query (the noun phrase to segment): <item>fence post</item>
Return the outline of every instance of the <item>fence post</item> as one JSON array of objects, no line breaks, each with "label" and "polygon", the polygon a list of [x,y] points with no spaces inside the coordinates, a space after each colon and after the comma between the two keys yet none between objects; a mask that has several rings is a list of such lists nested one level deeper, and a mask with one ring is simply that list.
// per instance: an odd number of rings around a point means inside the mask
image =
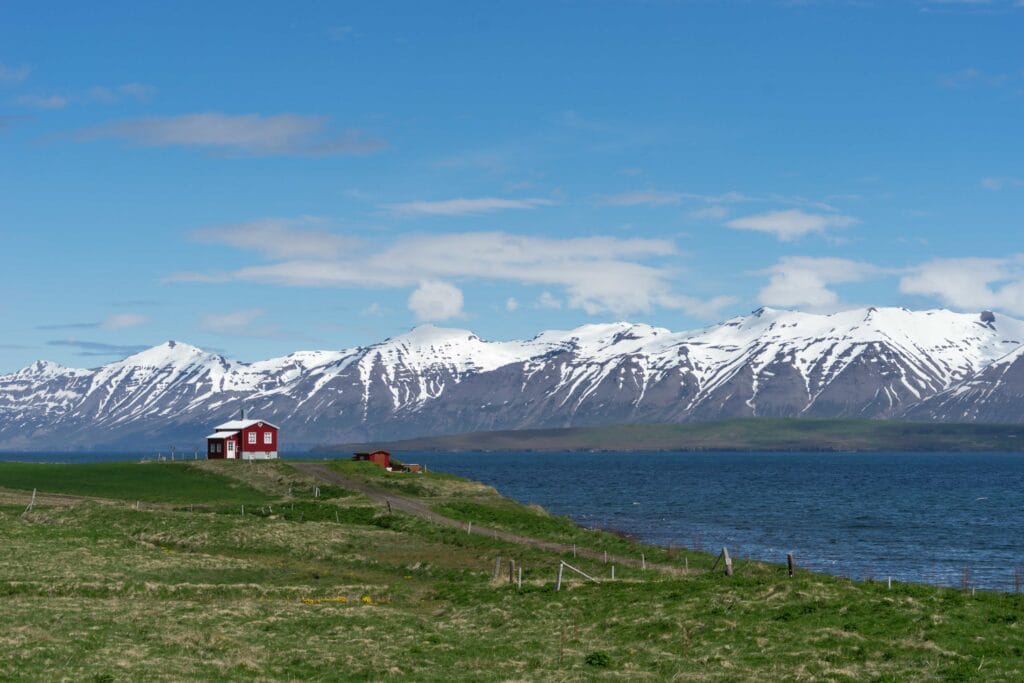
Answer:
[{"label": "fence post", "polygon": [[496,562],[494,572],[494,577],[492,577],[496,579],[500,576],[501,557],[497,555]]},{"label": "fence post", "polygon": [[23,515],[32,510],[36,499],[37,490],[34,487],[32,494],[31,499],[28,505],[25,510],[22,514]]},{"label": "fence post", "polygon": [[556,591],[560,591],[564,566],[564,562],[560,562],[558,572],[556,587]]},{"label": "fence post", "polygon": [[515,578],[516,562],[514,559],[510,559],[509,566],[508,580],[510,584],[515,583]]},{"label": "fence post", "polygon": [[792,578],[795,574],[795,564],[794,557],[793,553],[787,553],[787,560],[788,576]]},{"label": "fence post", "polygon": [[614,582],[615,578],[615,565],[612,565],[611,568],[611,578]]},{"label": "fence post", "polygon": [[646,571],[646,566],[645,555],[643,552],[641,555],[641,567],[642,571]]},{"label": "fence post", "polygon": [[518,568],[518,582],[517,586],[520,591],[522,587],[522,581],[523,569],[521,564]]}]

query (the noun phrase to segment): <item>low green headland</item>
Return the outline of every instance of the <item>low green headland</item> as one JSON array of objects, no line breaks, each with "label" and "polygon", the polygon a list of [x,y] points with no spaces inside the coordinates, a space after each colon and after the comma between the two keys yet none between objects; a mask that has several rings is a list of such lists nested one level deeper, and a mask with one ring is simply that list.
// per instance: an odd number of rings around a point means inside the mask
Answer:
[{"label": "low green headland", "polygon": [[1024,451],[1024,425],[1005,425],[952,423],[918,423],[882,420],[782,418],[749,418],[720,421],[677,424],[641,424],[480,432],[367,443],[343,444],[320,447],[320,452],[345,452],[377,448],[408,452],[515,451],[807,451]]},{"label": "low green headland", "polygon": [[[1024,679],[1024,595],[848,580],[800,571],[790,579],[785,567],[737,558],[730,578],[711,554],[696,549],[649,547],[614,533],[580,528],[566,519],[504,498],[487,486],[444,474],[388,474],[365,462],[220,463],[0,466],[0,680],[103,681],[257,680],[576,681],[584,680],[1005,681]],[[554,591],[557,568],[563,560],[601,581],[597,584],[566,570],[561,591]],[[523,570],[522,586],[507,581],[510,558]],[[430,516],[439,514],[460,520],[453,525]],[[39,489],[30,510],[31,488]]]}]

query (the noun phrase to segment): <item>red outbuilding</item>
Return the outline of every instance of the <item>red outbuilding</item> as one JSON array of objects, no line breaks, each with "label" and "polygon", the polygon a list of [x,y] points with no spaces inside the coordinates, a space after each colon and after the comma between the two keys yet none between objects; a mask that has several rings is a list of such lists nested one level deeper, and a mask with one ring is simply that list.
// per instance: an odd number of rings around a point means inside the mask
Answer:
[{"label": "red outbuilding", "polygon": [[355,453],[353,456],[353,460],[362,461],[370,461],[386,470],[391,468],[390,453],[383,450],[378,450],[373,452],[367,452]]},{"label": "red outbuilding", "polygon": [[245,418],[244,410],[241,419],[230,421],[215,427],[215,432],[207,436],[208,446],[208,459],[237,459],[252,460],[273,459],[278,457],[278,427],[266,421]]}]

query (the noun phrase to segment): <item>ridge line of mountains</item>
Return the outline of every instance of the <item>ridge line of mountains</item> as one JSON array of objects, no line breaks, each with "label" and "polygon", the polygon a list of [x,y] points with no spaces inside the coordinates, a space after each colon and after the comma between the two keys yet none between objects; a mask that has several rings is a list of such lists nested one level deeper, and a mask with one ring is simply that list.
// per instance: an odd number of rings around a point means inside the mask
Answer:
[{"label": "ridge line of mountains", "polygon": [[570,331],[546,331],[527,341],[487,342],[468,331],[426,325],[373,345],[334,351],[306,351],[247,364],[173,340],[97,368],[77,370],[42,360],[0,378],[0,450],[152,450],[162,444],[201,447],[209,427],[243,408],[281,427],[282,449],[302,450],[319,444],[374,441],[470,432],[636,423],[679,423],[745,417],[806,417],[900,419],[941,422],[1024,423],[1024,322],[987,311],[973,314],[870,307],[826,315],[763,309],[696,331],[680,332],[628,322],[586,325]]}]

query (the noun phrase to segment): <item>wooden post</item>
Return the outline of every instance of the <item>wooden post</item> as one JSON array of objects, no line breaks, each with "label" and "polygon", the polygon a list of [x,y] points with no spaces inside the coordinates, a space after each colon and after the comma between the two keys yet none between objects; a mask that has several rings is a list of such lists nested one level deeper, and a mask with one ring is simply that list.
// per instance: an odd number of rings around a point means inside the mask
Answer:
[{"label": "wooden post", "polygon": [[500,576],[501,556],[496,556],[496,561],[493,578],[496,579]]},{"label": "wooden post", "polygon": [[336,522],[340,523],[339,514],[337,510],[335,510],[335,512]]},{"label": "wooden post", "polygon": [[31,499],[25,510],[22,514],[25,514],[33,509],[36,498],[37,491],[34,487],[32,494]]},{"label": "wooden post", "polygon": [[241,507],[241,515],[244,516],[244,504],[242,504]]},{"label": "wooden post", "polygon": [[724,560],[724,571],[726,576],[733,576],[733,564],[727,548],[723,546],[722,553]]},{"label": "wooden post", "polygon": [[515,583],[516,563],[514,559],[510,559],[509,563],[509,567],[508,580],[510,584]]},{"label": "wooden post", "polygon": [[645,571],[646,569],[645,555],[643,552],[641,555],[642,564],[641,565],[642,571]]},{"label": "wooden post", "polygon": [[518,582],[517,586],[521,591],[522,585],[522,581],[523,569],[521,565],[518,568]]},{"label": "wooden post", "polygon": [[468,524],[467,531],[468,535],[472,533],[472,523],[471,520]]},{"label": "wooden post", "polygon": [[574,559],[577,555],[576,550],[576,544],[573,544],[572,549],[573,547],[573,555]]},{"label": "wooden post", "polygon": [[614,582],[615,578],[615,565],[612,565],[611,568],[611,578]]},{"label": "wooden post", "polygon": [[564,566],[564,562],[560,562],[558,571],[556,587],[556,591],[560,591]]},{"label": "wooden post", "polygon": [[889,577],[887,577],[887,587],[890,591],[892,587],[892,581],[891,576]]},{"label": "wooden post", "polygon": [[314,497],[317,498],[319,497],[319,487],[315,487],[314,492]]},{"label": "wooden post", "polygon": [[793,553],[787,553],[787,560],[788,576],[792,578],[795,574],[795,563]]},{"label": "wooden post", "polygon": [[392,514],[392,508],[391,503],[389,499],[386,499],[386,506],[388,514]]},{"label": "wooden post", "polygon": [[684,556],[684,568],[687,573],[688,571],[688,556]]},{"label": "wooden post", "polygon": [[608,556],[607,551],[604,551],[604,563],[608,564]]}]

